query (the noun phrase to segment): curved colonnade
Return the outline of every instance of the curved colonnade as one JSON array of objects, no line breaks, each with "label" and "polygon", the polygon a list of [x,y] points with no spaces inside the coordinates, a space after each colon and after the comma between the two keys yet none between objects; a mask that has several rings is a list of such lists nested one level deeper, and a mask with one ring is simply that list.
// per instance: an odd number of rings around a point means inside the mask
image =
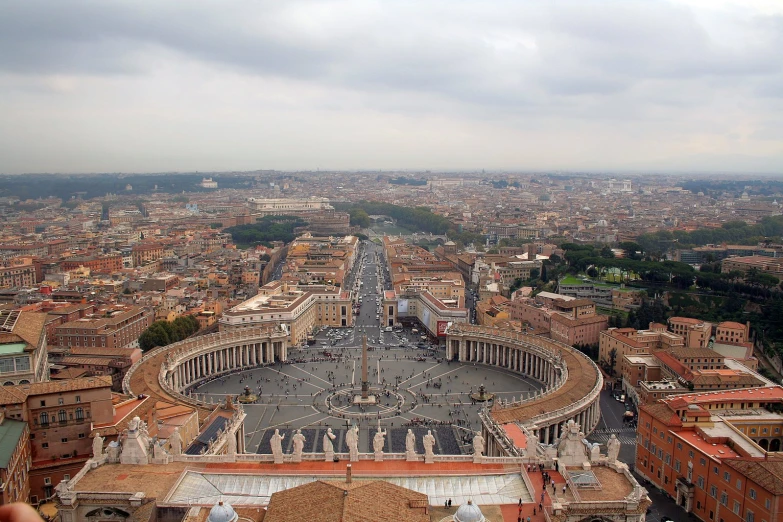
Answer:
[{"label": "curved colonnade", "polygon": [[129,369],[123,381],[123,389],[125,393],[136,395],[143,394],[169,401],[181,401],[200,407],[199,418],[209,411],[207,404],[187,397],[188,389],[221,375],[287,360],[287,333],[276,329],[250,329],[227,332],[222,332],[190,338],[149,352]]},{"label": "curved colonnade", "polygon": [[503,403],[498,402],[489,414],[481,415],[484,435],[487,440],[487,456],[514,453],[513,445],[506,437],[502,425],[510,423],[520,424],[527,432],[538,436],[539,442],[549,445],[561,436],[565,423],[572,420],[580,425],[586,435],[595,428],[600,419],[599,398],[603,383],[603,378],[599,369],[587,356],[569,346],[554,340],[519,332],[459,323],[450,325],[447,331],[447,359],[468,363],[474,362],[503,368],[538,380],[545,384],[545,392],[528,399]]}]

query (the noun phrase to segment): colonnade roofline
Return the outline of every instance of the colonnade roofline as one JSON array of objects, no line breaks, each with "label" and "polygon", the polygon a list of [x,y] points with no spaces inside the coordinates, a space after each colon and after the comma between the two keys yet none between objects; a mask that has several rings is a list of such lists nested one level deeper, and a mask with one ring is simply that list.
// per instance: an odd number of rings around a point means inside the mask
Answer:
[{"label": "colonnade roofline", "polygon": [[155,399],[175,403],[185,403],[197,408],[200,421],[215,407],[187,397],[183,393],[191,385],[220,374],[271,363],[276,360],[285,360],[287,356],[287,333],[279,329],[267,327],[221,332],[191,338],[149,351],[129,369],[123,380],[123,392],[132,395],[146,395]]},{"label": "colonnade roofline", "polygon": [[[546,390],[543,394],[524,400],[495,404],[482,421],[486,429],[510,423],[517,423],[539,434],[541,442],[548,443],[559,435],[561,424],[573,420],[582,426],[584,432],[589,434],[598,422],[600,415],[598,403],[604,379],[597,365],[584,354],[561,342],[525,333],[467,324],[452,324],[447,331],[447,358],[502,367],[546,383]],[[498,429],[488,429],[494,433]]]}]

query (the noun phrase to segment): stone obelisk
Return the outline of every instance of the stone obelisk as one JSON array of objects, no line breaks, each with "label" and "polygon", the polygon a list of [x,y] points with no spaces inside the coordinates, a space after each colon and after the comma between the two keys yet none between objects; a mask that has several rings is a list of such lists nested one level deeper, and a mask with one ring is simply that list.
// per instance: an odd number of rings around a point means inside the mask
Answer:
[{"label": "stone obelisk", "polygon": [[353,401],[355,405],[362,405],[360,406],[373,405],[376,403],[376,396],[369,393],[368,367],[367,340],[366,335],[363,336],[362,353],[362,360],[361,393],[354,396]]}]

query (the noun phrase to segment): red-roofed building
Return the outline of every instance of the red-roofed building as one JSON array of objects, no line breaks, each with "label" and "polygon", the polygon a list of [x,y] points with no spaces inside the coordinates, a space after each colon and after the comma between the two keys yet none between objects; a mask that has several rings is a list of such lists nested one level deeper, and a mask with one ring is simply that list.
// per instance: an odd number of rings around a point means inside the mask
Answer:
[{"label": "red-roofed building", "polygon": [[783,443],[783,416],[779,412],[783,406],[783,386],[675,395],[640,407],[637,434],[636,471],[673,497],[685,510],[705,522],[779,521],[783,512],[783,460],[778,453]]}]

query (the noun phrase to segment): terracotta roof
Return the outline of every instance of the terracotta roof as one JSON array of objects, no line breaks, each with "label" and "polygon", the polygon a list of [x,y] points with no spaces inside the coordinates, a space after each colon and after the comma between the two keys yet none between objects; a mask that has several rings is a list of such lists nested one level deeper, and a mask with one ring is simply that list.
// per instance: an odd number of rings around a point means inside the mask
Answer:
[{"label": "terracotta roof", "polygon": [[318,481],[272,494],[264,522],[298,522],[302,520],[317,520],[321,522],[397,522],[402,520],[413,522],[430,522],[430,517],[424,512],[428,502],[427,495],[382,481],[371,481],[355,480],[351,483],[336,481]]},{"label": "terracotta roof", "polygon": [[112,383],[112,376],[97,376],[95,377],[86,377],[74,379],[27,384],[13,387],[0,387],[0,405],[5,404],[17,404],[26,401],[29,396],[43,395],[47,394],[98,388],[107,387],[111,387]]},{"label": "terracotta roof", "polygon": [[779,459],[760,460],[732,459],[725,459],[725,463],[774,495],[783,495],[783,459]]},{"label": "terracotta roof", "polygon": [[682,422],[670,406],[661,402],[641,405],[640,409],[659,421],[669,426],[681,426]]},{"label": "terracotta roof", "polygon": [[45,325],[47,318],[47,313],[31,312],[21,312],[12,333],[18,335],[33,347],[37,347],[41,339],[45,332]]}]

